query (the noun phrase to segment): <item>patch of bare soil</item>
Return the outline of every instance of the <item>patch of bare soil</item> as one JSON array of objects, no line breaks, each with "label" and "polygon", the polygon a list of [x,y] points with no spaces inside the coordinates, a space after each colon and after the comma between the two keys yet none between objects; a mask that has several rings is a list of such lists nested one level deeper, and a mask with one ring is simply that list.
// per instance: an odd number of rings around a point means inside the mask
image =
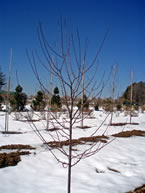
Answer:
[{"label": "patch of bare soil", "polygon": [[21,151],[23,152],[18,152],[4,153],[0,153],[0,168],[2,168],[10,166],[16,166],[18,163],[19,162],[21,161],[20,155],[28,155],[31,153],[28,151]]},{"label": "patch of bare soil", "polygon": [[[72,146],[84,144],[87,142],[97,143],[98,142],[107,143],[107,141],[108,137],[103,135],[104,136],[96,136],[88,137],[84,137],[77,139],[72,139],[71,143],[72,145]],[[47,143],[50,147],[55,148],[64,146],[68,146],[69,144],[69,140],[65,140],[67,141],[52,141]]]},{"label": "patch of bare soil", "polygon": [[128,193],[145,193],[145,183],[144,185],[140,187],[135,189],[135,190],[127,192]]},{"label": "patch of bare soil", "polygon": [[145,131],[139,130],[134,130],[130,131],[124,131],[113,135],[111,136],[118,137],[126,137],[139,136],[145,137]]}]

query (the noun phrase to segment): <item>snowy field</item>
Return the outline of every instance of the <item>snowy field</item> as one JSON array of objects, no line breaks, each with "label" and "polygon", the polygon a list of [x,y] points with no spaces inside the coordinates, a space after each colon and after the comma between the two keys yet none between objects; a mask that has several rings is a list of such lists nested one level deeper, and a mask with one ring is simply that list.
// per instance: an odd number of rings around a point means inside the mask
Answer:
[{"label": "snowy field", "polygon": [[[86,159],[82,160],[77,165],[72,168],[72,193],[124,193],[142,185],[145,184],[145,138],[143,137],[134,136],[129,138],[116,138],[95,155]],[[0,169],[0,193],[65,193],[67,188],[67,168],[63,168],[61,164],[57,162],[50,152],[43,146],[41,141],[31,128],[29,123],[24,121],[16,121],[14,114],[11,113],[9,123],[9,130],[12,131],[22,132],[22,134],[4,134],[0,133],[0,146],[10,144],[27,144],[37,148],[35,150],[31,150],[32,154],[23,156],[21,156],[21,160],[17,166],[6,167]],[[105,118],[106,114],[103,111],[93,112],[93,118],[86,119],[84,124],[90,126],[91,128],[85,129],[73,128],[73,138],[77,138],[87,136],[97,128]],[[140,125],[132,125],[128,124],[124,126],[109,126],[105,134],[111,139],[113,139],[112,134],[114,134],[122,131],[141,130],[145,130],[145,113],[139,113],[137,117],[133,117],[132,121]],[[124,115],[124,112],[113,116],[113,122],[117,123],[122,122],[124,123],[129,122],[129,117]],[[49,141],[50,137],[45,129],[45,125],[44,121],[39,121],[35,123],[47,141]],[[0,111],[0,131],[4,131],[5,119],[5,113]],[[97,133],[97,135],[103,134],[106,129],[109,118],[109,116]],[[5,152],[10,152],[7,150],[1,150],[0,153]],[[60,152],[57,157],[61,157]],[[84,148],[82,144],[82,148]]]}]

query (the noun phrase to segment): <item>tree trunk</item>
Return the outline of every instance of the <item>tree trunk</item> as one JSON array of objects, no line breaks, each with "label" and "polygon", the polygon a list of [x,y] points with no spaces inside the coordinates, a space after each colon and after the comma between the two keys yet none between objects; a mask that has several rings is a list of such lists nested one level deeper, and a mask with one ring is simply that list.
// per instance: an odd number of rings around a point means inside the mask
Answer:
[{"label": "tree trunk", "polygon": [[69,136],[70,134],[69,139],[69,153],[68,162],[69,160],[68,169],[68,187],[67,192],[70,193],[71,193],[71,171],[72,157],[72,120],[70,120],[70,129]]},{"label": "tree trunk", "polygon": [[131,71],[131,87],[130,100],[130,125],[132,122],[132,109],[133,95],[133,71]]},{"label": "tree trunk", "polygon": [[9,72],[8,87],[7,95],[6,104],[6,108],[5,123],[5,132],[8,132],[9,128],[9,114],[10,108],[9,110],[10,106],[9,108],[9,102],[10,88],[11,74],[11,69],[12,61],[13,51],[11,47],[11,54],[9,68]]}]

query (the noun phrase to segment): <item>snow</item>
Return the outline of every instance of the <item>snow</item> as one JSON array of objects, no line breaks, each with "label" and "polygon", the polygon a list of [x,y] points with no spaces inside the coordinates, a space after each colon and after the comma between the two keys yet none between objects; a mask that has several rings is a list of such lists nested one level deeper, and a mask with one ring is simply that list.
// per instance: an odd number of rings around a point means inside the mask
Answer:
[{"label": "snow", "polygon": [[[145,183],[145,137],[136,137],[124,138],[117,138],[107,145],[96,154],[86,159],[82,160],[77,165],[72,168],[72,193],[124,193],[137,187]],[[1,178],[0,183],[0,192],[7,193],[47,193],[45,192],[54,193],[65,193],[67,188],[67,168],[63,168],[62,165],[55,160],[50,151],[43,146],[41,141],[32,129],[30,124],[28,122],[15,120],[15,115],[11,113],[9,123],[10,127],[9,131],[18,131],[23,133],[21,134],[4,134],[0,133],[0,145],[15,144],[28,144],[36,147],[36,150],[31,150],[32,154],[28,156],[21,156],[21,162],[19,162],[17,166],[9,167],[0,169],[0,174]],[[107,129],[105,135],[108,135],[110,139],[114,139],[111,135],[119,132],[123,130],[145,130],[145,113],[139,113],[137,117],[133,117],[131,121],[139,123],[139,125],[127,125],[120,127],[116,127],[112,126],[107,128],[107,123],[109,123],[109,116],[102,126],[98,131],[96,135],[101,135]],[[85,129],[73,128],[73,138],[77,138],[90,135],[95,129],[99,127],[107,115],[107,114],[102,111],[93,112],[93,119],[87,118],[85,121],[84,125],[88,125],[92,128]],[[122,112],[113,116],[113,122],[129,122],[129,117]],[[35,123],[40,130],[45,139],[50,140],[50,137],[45,130],[45,121],[39,121]],[[5,113],[0,111],[0,131],[4,131],[5,117]],[[58,157],[63,160],[63,156],[56,150],[54,150]],[[86,146],[78,146],[82,150]],[[33,119],[38,119],[38,117],[34,115]],[[4,153],[4,150],[0,151]],[[80,124],[79,122],[76,126]]]}]

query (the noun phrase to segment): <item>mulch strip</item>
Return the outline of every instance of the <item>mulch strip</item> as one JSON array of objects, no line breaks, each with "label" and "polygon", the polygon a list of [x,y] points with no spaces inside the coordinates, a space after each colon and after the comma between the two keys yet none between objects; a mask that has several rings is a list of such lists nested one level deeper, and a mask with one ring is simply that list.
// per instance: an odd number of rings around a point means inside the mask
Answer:
[{"label": "mulch strip", "polygon": [[130,131],[124,131],[113,135],[111,136],[118,137],[126,137],[139,136],[145,137],[145,131],[141,130],[134,130]]},{"label": "mulch strip", "polygon": [[0,168],[2,168],[10,166],[16,166],[18,163],[19,162],[21,161],[20,155],[28,155],[31,153],[28,151],[21,151],[23,152],[18,152],[4,153],[0,153]]},{"label": "mulch strip", "polygon": [[20,120],[18,121],[25,122],[39,122],[40,120],[41,119],[36,119],[28,120],[30,119],[26,120]]},{"label": "mulch strip", "polygon": [[27,150],[31,150],[35,149],[35,148],[29,145],[17,144],[12,144],[10,145],[6,145],[0,146],[0,151],[3,150],[17,150],[17,152],[4,153],[0,153],[0,168],[2,168],[10,166],[16,166],[21,160],[20,156],[23,155],[28,155],[32,153],[29,151],[19,151],[23,149]]},{"label": "mulch strip", "polygon": [[139,125],[139,123],[111,123],[110,126],[124,126],[128,124],[131,125]]},{"label": "mulch strip", "polygon": [[[95,143],[98,142],[107,143],[107,139],[110,139],[106,136],[102,135],[103,136],[96,136],[88,137],[84,137],[77,139],[72,139],[71,143],[72,145],[72,146],[84,144],[87,142],[91,142]],[[47,143],[50,147],[55,148],[59,147],[59,148],[64,146],[68,146],[70,144],[69,141],[70,140],[65,140],[67,141],[52,141]]]},{"label": "mulch strip", "polygon": [[108,171],[109,170],[113,172],[120,173],[120,171],[113,168],[108,167]]},{"label": "mulch strip", "polygon": [[32,150],[37,148],[35,148],[29,145],[17,144],[9,144],[11,145],[6,145],[0,146],[0,150],[5,149],[13,150],[15,149],[19,150],[26,149]]},{"label": "mulch strip", "polygon": [[77,126],[77,128],[84,129],[92,128],[89,126]]},{"label": "mulch strip", "polygon": [[51,132],[60,130],[60,128],[56,128],[58,127],[54,128],[46,129],[46,131],[50,131]]},{"label": "mulch strip", "polygon": [[22,132],[10,131],[3,131],[0,133],[5,134],[24,134]]},{"label": "mulch strip", "polygon": [[135,189],[135,190],[127,192],[128,193],[145,193],[145,184],[140,187]]}]

